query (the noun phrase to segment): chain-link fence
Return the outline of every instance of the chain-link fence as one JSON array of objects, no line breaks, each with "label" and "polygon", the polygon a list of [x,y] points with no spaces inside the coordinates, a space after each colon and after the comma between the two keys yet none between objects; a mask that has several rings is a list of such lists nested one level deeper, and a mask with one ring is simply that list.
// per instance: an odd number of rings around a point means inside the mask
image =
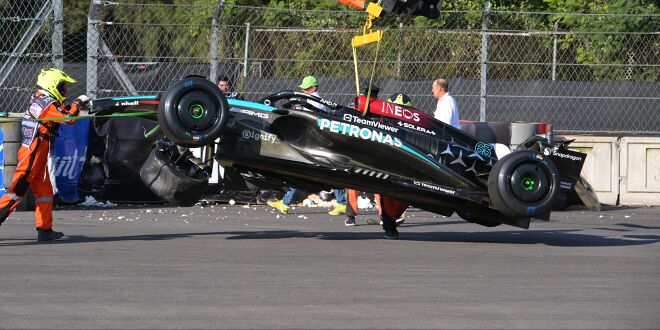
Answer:
[{"label": "chain-link fence", "polygon": [[[396,92],[408,93],[417,108],[430,113],[436,106],[431,91],[431,81],[441,75],[449,79],[451,93],[458,99],[462,119],[497,121],[544,121],[553,123],[557,132],[593,132],[660,133],[660,92],[660,15],[631,15],[515,12],[486,9],[482,11],[460,11],[442,12],[440,18],[432,21],[407,17],[382,17],[375,22],[376,27],[386,30],[381,45],[357,48],[358,72],[364,87],[374,67],[374,80],[384,98]],[[198,74],[214,80],[223,75],[230,77],[236,89],[248,100],[256,100],[270,93],[286,89],[295,89],[303,76],[312,74],[319,78],[322,96],[340,103],[348,103],[356,93],[351,37],[361,32],[366,16],[358,11],[324,11],[224,5],[223,1],[211,4],[139,4],[92,0],[86,12],[64,16],[64,68],[85,84],[77,84],[95,97],[130,94],[151,94],[164,91],[171,81],[189,74]],[[11,97],[11,101],[0,100],[1,109],[13,111],[17,104],[25,104],[39,68],[56,63],[58,56],[52,31],[58,20],[53,14],[43,19],[38,14],[39,1],[29,5],[0,0],[0,18],[3,34],[11,34],[11,38],[4,38],[0,53],[2,62],[19,59],[4,82],[0,82],[0,90]],[[28,29],[27,23],[40,20],[45,22],[26,51],[17,52],[17,45]],[[53,5],[60,0],[42,1]]]}]

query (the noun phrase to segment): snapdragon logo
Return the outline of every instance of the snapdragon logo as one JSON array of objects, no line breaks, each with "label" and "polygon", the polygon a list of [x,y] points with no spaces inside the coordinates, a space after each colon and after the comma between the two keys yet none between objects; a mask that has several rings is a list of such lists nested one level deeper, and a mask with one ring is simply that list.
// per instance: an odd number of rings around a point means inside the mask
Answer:
[{"label": "snapdragon logo", "polygon": [[75,149],[72,155],[68,156],[52,156],[53,171],[55,176],[60,177],[66,177],[71,180],[75,179],[76,175],[81,171],[85,160],[86,148],[81,155],[78,154],[78,149]]},{"label": "snapdragon logo", "polygon": [[397,147],[402,147],[402,142],[397,138],[379,131],[360,127],[355,125],[349,124],[327,119],[318,119],[317,124],[322,131],[326,129],[331,132],[346,135],[357,138],[374,141],[391,145]]},{"label": "snapdragon logo", "polygon": [[552,154],[554,155],[561,158],[569,159],[573,161],[582,161],[582,158],[577,156],[567,154],[556,152]]}]

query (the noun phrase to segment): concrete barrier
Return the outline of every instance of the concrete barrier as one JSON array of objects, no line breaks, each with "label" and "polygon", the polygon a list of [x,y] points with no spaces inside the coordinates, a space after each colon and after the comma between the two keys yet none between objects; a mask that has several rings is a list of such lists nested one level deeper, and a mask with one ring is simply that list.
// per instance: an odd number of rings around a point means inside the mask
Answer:
[{"label": "concrete barrier", "polygon": [[581,174],[592,186],[601,204],[616,205],[619,197],[620,189],[619,177],[620,157],[618,137],[614,136],[592,136],[570,135],[563,135],[556,138],[576,139],[570,144],[569,149],[587,154],[585,162],[583,166]]},{"label": "concrete barrier", "polygon": [[621,157],[621,169],[620,173],[621,179],[620,204],[625,205],[660,205],[660,137],[624,137],[620,139]]},{"label": "concrete barrier", "polygon": [[[18,150],[20,147],[22,142],[21,123],[19,120],[14,122],[10,122],[0,123],[0,130],[2,130],[4,141],[3,145],[4,149],[4,162],[2,172],[3,184],[5,188],[11,186],[12,181],[18,161]],[[17,208],[19,211],[31,210],[35,210],[35,200],[30,188],[28,192]],[[10,113],[10,118],[22,118],[23,114]]]}]

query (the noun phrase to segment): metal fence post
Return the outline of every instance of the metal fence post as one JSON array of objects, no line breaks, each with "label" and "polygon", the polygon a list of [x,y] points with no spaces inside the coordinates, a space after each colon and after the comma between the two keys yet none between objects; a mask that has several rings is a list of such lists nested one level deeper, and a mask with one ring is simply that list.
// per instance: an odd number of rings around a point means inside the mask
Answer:
[{"label": "metal fence post", "polygon": [[96,98],[98,89],[97,85],[98,79],[98,65],[99,43],[99,33],[97,29],[99,28],[99,21],[98,19],[99,7],[102,3],[101,0],[92,0],[89,7],[87,30],[87,63],[86,67],[87,71],[87,75],[86,94],[92,99]]},{"label": "metal fence post", "polygon": [[553,28],[553,47],[552,68],[552,81],[556,80],[557,57],[557,32],[558,28],[559,20],[557,20],[554,25]]},{"label": "metal fence post", "polygon": [[53,8],[53,24],[52,47],[52,60],[54,67],[59,69],[63,69],[63,21],[62,7],[63,5],[62,0],[53,0],[52,6]]},{"label": "metal fence post", "polygon": [[224,7],[224,0],[219,0],[217,4],[212,22],[212,35],[210,48],[210,73],[209,80],[214,81],[218,76],[218,55],[219,33],[219,26],[220,16]]},{"label": "metal fence post", "polygon": [[481,58],[481,77],[480,100],[480,121],[484,122],[486,121],[487,95],[487,71],[488,49],[488,36],[487,34],[489,18],[491,6],[491,2],[487,1],[485,5],[484,16],[483,14],[482,31]]},{"label": "metal fence post", "polygon": [[402,52],[404,41],[403,31],[402,26],[403,28],[403,23],[399,23],[399,27],[400,41],[399,45],[402,46],[397,48],[397,59],[396,66],[397,78],[400,79],[401,77],[402,57]]},{"label": "metal fence post", "polygon": [[246,77],[247,75],[248,56],[249,38],[250,26],[250,22],[246,23],[246,32],[245,41],[244,58],[243,77]]}]

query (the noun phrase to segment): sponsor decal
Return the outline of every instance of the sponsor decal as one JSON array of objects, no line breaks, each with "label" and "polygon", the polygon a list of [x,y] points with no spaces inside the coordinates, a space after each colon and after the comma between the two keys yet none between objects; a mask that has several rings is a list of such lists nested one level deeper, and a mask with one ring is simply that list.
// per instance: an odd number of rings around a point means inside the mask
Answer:
[{"label": "sponsor decal", "polygon": [[400,139],[379,131],[364,127],[360,127],[355,125],[344,123],[338,121],[326,119],[318,119],[317,124],[321,130],[327,130],[334,133],[345,135],[366,140],[376,141],[380,143],[389,144],[396,147],[400,147],[403,145]]},{"label": "sponsor decal", "polygon": [[453,195],[456,194],[456,191],[439,186],[426,183],[417,181],[413,181],[413,184],[425,188]]},{"label": "sponsor decal", "polygon": [[386,102],[382,102],[382,112],[392,115],[398,118],[406,120],[406,121],[411,120],[418,122],[420,121],[419,113],[416,112],[396,104]]},{"label": "sponsor decal", "polygon": [[343,119],[346,121],[376,128],[383,130],[389,131],[395,133],[396,133],[400,130],[398,128],[383,124],[383,123],[362,118],[358,116],[354,116],[350,114],[344,114]]},{"label": "sponsor decal", "polygon": [[130,106],[139,105],[139,101],[135,100],[136,101],[127,101],[117,102],[116,101],[115,106]]},{"label": "sponsor decal", "polygon": [[483,155],[487,156],[491,156],[493,153],[494,147],[489,144],[481,142],[478,142],[475,146],[475,151],[480,154]]},{"label": "sponsor decal", "polygon": [[580,157],[563,153],[558,152],[554,152],[553,155],[561,158],[573,160],[571,161],[582,161],[582,157]]},{"label": "sponsor decal", "polygon": [[571,190],[573,186],[574,185],[570,182],[564,181],[560,181],[560,188],[566,190]]},{"label": "sponsor decal", "polygon": [[81,170],[85,161],[86,147],[85,150],[79,157],[78,150],[79,149],[75,149],[73,155],[69,156],[52,156],[53,171],[55,176],[62,177],[66,177],[72,180],[76,178],[77,172]]},{"label": "sponsor decal", "polygon": [[386,179],[390,176],[389,175],[384,173],[371,170],[359,168],[357,168],[353,171],[357,174],[361,174],[367,176],[374,177],[380,179]]},{"label": "sponsor decal", "polygon": [[535,212],[537,208],[534,206],[528,206],[527,208],[527,212],[529,213],[533,213]]},{"label": "sponsor decal", "polygon": [[337,103],[332,102],[324,99],[322,99],[321,98],[320,103],[322,103],[331,107],[335,107],[336,108],[338,106]]},{"label": "sponsor decal", "polygon": [[232,107],[231,109],[230,107],[230,112],[232,112],[244,114],[250,116],[258,117],[264,119],[268,119],[268,114],[255,111],[247,109],[244,109]]},{"label": "sponsor decal", "polygon": [[436,135],[436,132],[410,123],[404,122],[399,121],[397,124],[402,127],[413,130],[422,132],[426,134],[432,135]]},{"label": "sponsor decal", "polygon": [[277,136],[273,134],[259,131],[247,130],[243,130],[242,135],[243,138],[247,140],[264,141],[271,143],[279,143],[279,141],[277,141]]}]

